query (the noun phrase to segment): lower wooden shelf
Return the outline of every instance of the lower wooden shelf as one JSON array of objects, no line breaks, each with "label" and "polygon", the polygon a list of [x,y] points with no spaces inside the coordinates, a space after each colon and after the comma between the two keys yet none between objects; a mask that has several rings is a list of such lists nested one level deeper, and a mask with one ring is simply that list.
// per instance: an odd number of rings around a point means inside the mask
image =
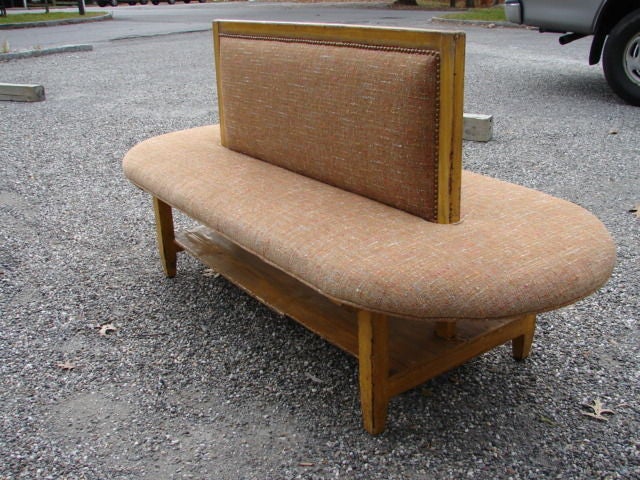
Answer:
[{"label": "lower wooden shelf", "polygon": [[[177,234],[175,242],[178,246],[274,310],[292,318],[323,338],[358,358],[358,313],[356,309],[336,303],[278,269],[272,266],[206,227],[200,227]],[[470,359],[512,339],[532,333],[535,323],[535,315],[525,315],[517,317],[498,319],[456,319],[453,337],[445,338],[439,335],[439,326],[452,320],[427,319],[423,320],[389,317],[388,362],[387,395],[391,397],[416,386],[465,362]]]}]

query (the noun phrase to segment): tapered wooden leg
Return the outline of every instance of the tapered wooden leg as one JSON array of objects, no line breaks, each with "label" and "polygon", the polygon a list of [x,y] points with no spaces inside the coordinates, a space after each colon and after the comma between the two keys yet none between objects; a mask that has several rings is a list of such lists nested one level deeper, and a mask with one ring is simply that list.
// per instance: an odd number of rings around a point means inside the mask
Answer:
[{"label": "tapered wooden leg", "polygon": [[388,320],[386,316],[365,311],[358,311],[358,343],[359,377],[362,415],[365,429],[370,433],[374,435],[381,433],[385,428],[389,398],[387,386],[389,375],[389,354],[388,347],[389,335]]},{"label": "tapered wooden leg", "polygon": [[512,354],[515,359],[522,360],[528,357],[531,351],[532,344],[535,330],[536,317],[535,314],[530,314],[525,317],[524,322],[526,330],[526,333],[512,340]]},{"label": "tapered wooden leg", "polygon": [[157,241],[163,269],[167,277],[174,277],[176,274],[176,255],[178,250],[175,243],[173,219],[171,206],[163,202],[157,198],[153,196],[153,203],[156,221],[156,225]]}]

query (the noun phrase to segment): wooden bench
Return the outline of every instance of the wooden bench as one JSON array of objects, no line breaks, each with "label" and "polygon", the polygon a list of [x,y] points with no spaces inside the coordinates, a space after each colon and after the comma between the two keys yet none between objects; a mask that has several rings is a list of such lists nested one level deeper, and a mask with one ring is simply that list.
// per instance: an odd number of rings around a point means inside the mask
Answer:
[{"label": "wooden bench", "polygon": [[[123,160],[126,177],[153,196],[160,254],[167,277],[175,276],[177,252],[186,251],[275,310],[294,319],[358,359],[361,403],[365,428],[374,435],[384,430],[389,399],[510,340],[515,359],[529,356],[537,313],[568,305],[596,291],[609,277],[615,261],[615,245],[599,220],[579,206],[530,189],[461,170],[465,34],[461,33],[344,26],[254,23],[227,21],[213,23],[220,124],[152,137],[133,148]],[[172,208],[182,211],[202,225],[189,231],[174,233]]]}]

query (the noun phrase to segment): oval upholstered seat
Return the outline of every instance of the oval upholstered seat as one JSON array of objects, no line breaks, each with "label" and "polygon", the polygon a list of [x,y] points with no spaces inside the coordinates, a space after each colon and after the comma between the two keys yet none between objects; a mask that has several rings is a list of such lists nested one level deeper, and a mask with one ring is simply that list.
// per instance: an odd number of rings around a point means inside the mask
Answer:
[{"label": "oval upholstered seat", "polygon": [[125,175],[135,184],[327,296],[345,304],[402,317],[421,318],[485,318],[537,313],[569,304],[592,293],[609,278],[615,261],[615,247],[607,230],[596,217],[575,204],[530,189],[465,171],[462,178],[462,221],[449,225],[435,224],[405,212],[221,147],[218,126],[209,126],[158,136],[133,147],[124,160]]}]

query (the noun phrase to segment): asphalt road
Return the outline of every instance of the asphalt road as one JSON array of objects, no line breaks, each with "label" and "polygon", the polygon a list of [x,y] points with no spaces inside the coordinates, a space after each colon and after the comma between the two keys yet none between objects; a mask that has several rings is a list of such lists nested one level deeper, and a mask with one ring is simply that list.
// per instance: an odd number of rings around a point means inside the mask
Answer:
[{"label": "asphalt road", "polygon": [[[443,12],[392,8],[386,3],[375,4],[307,3],[226,2],[222,3],[131,6],[125,5],[107,8],[92,7],[88,10],[113,12],[113,20],[93,23],[65,25],[43,28],[0,30],[0,43],[8,42],[12,51],[24,50],[75,44],[90,44],[97,48],[108,47],[118,41],[161,36],[182,33],[209,31],[213,19],[237,19],[275,21],[298,21],[447,29],[461,29],[457,25],[431,23],[431,19]],[[482,53],[492,56],[496,55],[509,59],[515,68],[522,64],[543,62],[560,67],[571,65],[603,79],[600,68],[586,66],[589,46],[589,40],[578,41],[561,48],[558,44],[556,35],[543,35],[531,30],[503,28],[496,29],[478,28],[467,28],[467,53]]]},{"label": "asphalt road", "polygon": [[93,44],[127,38],[185,32],[204,31],[209,29],[213,19],[243,19],[285,21],[313,21],[329,23],[340,23],[374,25],[398,25],[418,27],[424,27],[437,12],[425,11],[392,9],[386,4],[361,4],[356,7],[342,4],[315,4],[240,2],[223,3],[191,4],[131,6],[126,5],[106,8],[87,8],[91,11],[112,12],[114,20],[83,25],[67,25],[44,29],[0,31],[0,41],[8,40],[12,48],[20,50],[36,47],[47,47],[74,44]]},{"label": "asphalt road", "polygon": [[[112,12],[114,20],[84,24],[76,24],[42,28],[6,30],[0,30],[0,43],[8,42],[12,51],[24,50],[75,44],[90,44],[97,48],[109,46],[118,41],[210,30],[211,22],[215,19],[237,19],[275,21],[298,21],[447,29],[460,29],[460,26],[432,23],[431,19],[443,12],[392,8],[386,3],[343,4],[339,3],[286,3],[226,2],[222,3],[131,6],[125,5],[107,8],[92,7],[88,10]],[[556,35],[541,35],[534,31],[501,28],[497,30],[482,28],[470,28],[468,32],[468,52],[492,50],[506,57],[513,56],[514,67],[522,61],[535,63],[539,61],[581,64],[587,71],[600,70],[586,66],[589,44],[587,39],[559,48]]]}]

